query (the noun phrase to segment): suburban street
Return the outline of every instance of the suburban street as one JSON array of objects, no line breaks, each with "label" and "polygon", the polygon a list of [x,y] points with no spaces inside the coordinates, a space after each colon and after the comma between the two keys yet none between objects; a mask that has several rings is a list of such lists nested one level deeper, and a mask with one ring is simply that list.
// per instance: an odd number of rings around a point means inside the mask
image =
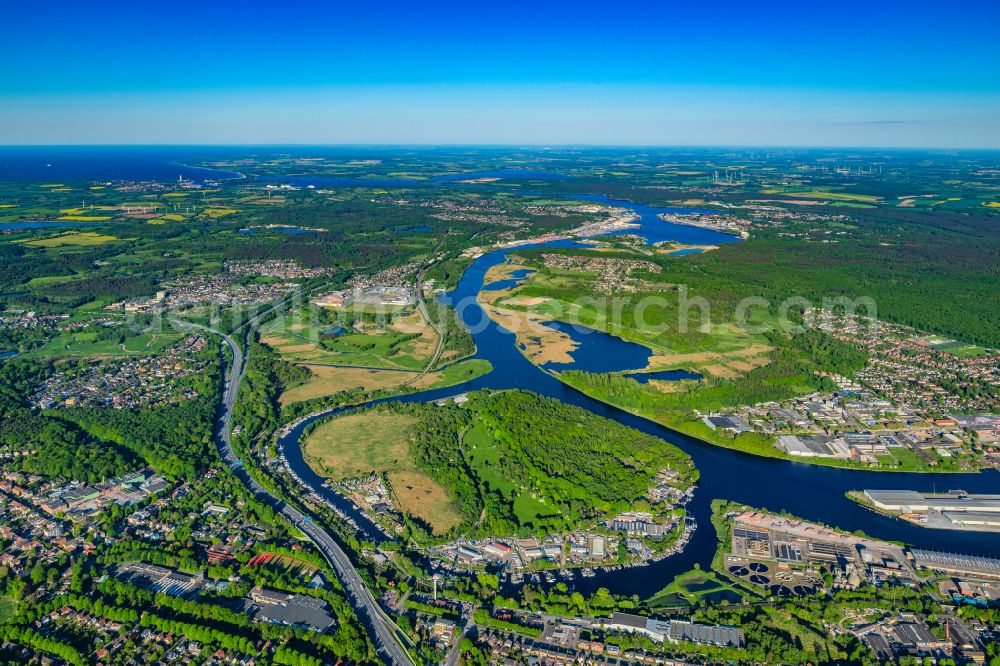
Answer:
[{"label": "suburban street", "polygon": [[366,586],[347,555],[330,534],[298,510],[262,487],[247,471],[233,449],[230,435],[232,413],[238,391],[246,372],[246,360],[241,349],[231,337],[217,330],[196,324],[184,322],[175,323],[200,329],[220,336],[232,351],[233,359],[226,377],[224,391],[217,422],[217,442],[222,459],[258,500],[265,502],[299,528],[316,546],[335,570],[354,608],[368,629],[380,656],[390,666],[413,665],[413,660],[396,639],[386,617]]}]

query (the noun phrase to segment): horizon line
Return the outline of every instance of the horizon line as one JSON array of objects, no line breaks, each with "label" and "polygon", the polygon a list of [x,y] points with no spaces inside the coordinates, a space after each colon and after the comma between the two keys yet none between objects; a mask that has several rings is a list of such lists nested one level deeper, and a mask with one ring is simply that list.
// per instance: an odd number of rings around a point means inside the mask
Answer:
[{"label": "horizon line", "polygon": [[1000,145],[975,147],[919,145],[905,146],[798,144],[705,144],[581,143],[384,143],[375,142],[357,143],[283,143],[279,142],[263,143],[242,142],[220,143],[50,143],[0,144],[0,149],[25,148],[147,148],[179,147],[190,148],[401,148],[465,148],[586,149],[640,148],[655,149],[720,149],[835,150],[884,151],[969,151],[1000,152]]}]

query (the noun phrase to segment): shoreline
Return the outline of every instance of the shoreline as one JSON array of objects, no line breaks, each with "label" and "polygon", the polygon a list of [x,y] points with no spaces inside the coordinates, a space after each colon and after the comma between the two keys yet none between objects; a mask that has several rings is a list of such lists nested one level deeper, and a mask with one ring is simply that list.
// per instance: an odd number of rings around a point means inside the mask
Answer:
[{"label": "shoreline", "polygon": [[697,222],[687,219],[674,219],[677,214],[669,213],[659,213],[655,216],[663,222],[706,229],[717,232],[722,233],[739,236],[743,241],[749,239],[749,232],[744,230],[732,228],[712,223],[708,221],[704,222]]},{"label": "shoreline", "polygon": [[[763,458],[768,458],[818,467],[826,467],[854,471],[889,472],[912,474],[951,474],[980,473],[989,467],[981,467],[975,470],[903,469],[842,464],[838,459],[832,459],[828,462],[809,458],[804,459],[782,453],[772,445],[773,452],[763,453],[714,441],[686,431],[671,423],[666,423],[655,419],[642,412],[623,407],[571,384],[562,377],[562,372],[544,367],[535,361],[529,352],[534,346],[527,344],[516,344],[516,348],[520,354],[540,371],[552,375],[564,385],[602,403],[657,424],[667,428],[671,431],[709,445]],[[514,287],[487,292],[497,297],[490,299],[483,299],[484,287],[489,284],[489,272],[482,287],[476,294],[476,302],[489,318],[502,327],[505,323],[496,316],[497,307],[494,303],[505,296],[509,296]],[[493,268],[505,267],[495,272],[494,278],[499,278],[508,271],[519,266],[508,255],[507,260]],[[630,340],[611,332],[594,329],[626,342],[633,342],[648,347],[654,356],[659,351],[638,340]],[[561,320],[531,314],[527,311],[514,310],[528,317],[533,316],[537,319],[557,322]],[[647,366],[630,372],[651,372],[657,370]],[[518,333],[514,335],[520,343],[523,333]],[[566,352],[571,358],[576,346]]]},{"label": "shoreline", "polygon": [[[984,469],[978,469],[973,471],[963,470],[906,470],[872,467],[862,467],[838,464],[834,458],[831,463],[821,462],[814,462],[810,459],[802,459],[778,453],[776,448],[773,455],[760,453],[737,447],[711,441],[695,434],[689,433],[679,428],[676,424],[666,423],[652,418],[642,412],[618,405],[599,396],[586,391],[562,379],[561,374],[553,371],[548,372],[554,376],[564,385],[602,403],[661,426],[675,433],[697,440],[698,442],[748,455],[764,458],[768,458],[818,467],[827,467],[852,471],[880,472],[914,474],[980,474]],[[539,370],[546,371],[540,366]]]}]

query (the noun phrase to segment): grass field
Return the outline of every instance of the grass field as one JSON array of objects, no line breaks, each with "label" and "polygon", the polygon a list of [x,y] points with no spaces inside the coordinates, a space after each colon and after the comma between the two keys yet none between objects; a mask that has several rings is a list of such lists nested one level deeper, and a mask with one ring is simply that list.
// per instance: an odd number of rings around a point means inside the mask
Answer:
[{"label": "grass field", "polygon": [[395,387],[411,381],[417,389],[441,388],[458,384],[492,372],[492,366],[488,361],[477,359],[470,359],[451,366],[442,371],[429,373],[418,379],[416,373],[408,371],[345,367],[338,367],[308,363],[300,364],[312,371],[312,376],[304,383],[284,391],[279,399],[280,405],[285,406],[293,403],[332,395],[339,392],[354,389],[370,391]]},{"label": "grass field", "polygon": [[13,617],[17,609],[17,603],[10,595],[0,595],[0,622],[7,622]]},{"label": "grass field", "polygon": [[[902,471],[931,471],[931,468],[914,452],[911,449],[903,447],[890,448],[890,453],[900,465],[899,469]],[[958,471],[958,462],[953,458],[941,458],[935,453],[930,453],[931,459],[937,461],[939,466],[938,471]]]},{"label": "grass field", "polygon": [[66,357],[89,358],[123,357],[123,356],[147,354],[160,352],[173,344],[182,337],[181,333],[149,333],[128,337],[121,346],[116,340],[98,340],[94,333],[66,333],[56,337],[43,346],[28,353],[24,354],[23,358],[36,359]]},{"label": "grass field", "polygon": [[334,338],[321,339],[324,330],[331,327],[327,324],[320,324],[304,310],[289,317],[279,318],[262,330],[262,342],[272,347],[287,361],[304,364],[318,363],[392,370],[420,370],[426,366],[438,342],[433,328],[427,326],[417,312],[395,319],[393,323],[383,328],[377,328],[371,325],[360,330],[352,330]]},{"label": "grass field", "polygon": [[101,234],[94,232],[82,232],[70,231],[48,238],[33,240],[16,241],[27,246],[36,247],[44,247],[48,248],[66,246],[91,246],[102,245],[119,239],[113,236]]},{"label": "grass field", "polygon": [[461,523],[461,516],[454,508],[446,491],[428,475],[417,471],[389,472],[388,478],[400,508],[405,514],[415,517],[430,526],[433,534],[444,534]]},{"label": "grass field", "polygon": [[704,571],[696,569],[682,574],[677,577],[666,587],[648,600],[649,608],[661,608],[691,605],[697,605],[701,601],[717,603],[723,599],[732,603],[739,601],[743,595],[738,589],[711,571]]},{"label": "grass field", "polygon": [[412,469],[409,459],[410,430],[416,422],[416,418],[406,415],[367,411],[335,418],[321,424],[308,435],[303,446],[303,453],[308,462],[324,474],[339,481],[378,472],[408,471]]},{"label": "grass field", "polygon": [[811,199],[822,199],[838,201],[849,201],[865,203],[877,203],[881,199],[876,196],[846,193],[842,192],[832,192],[815,190],[800,192],[786,192],[785,195],[790,196]]},{"label": "grass field", "polygon": [[312,372],[312,376],[303,384],[291,388],[283,392],[279,399],[282,406],[301,401],[332,395],[338,392],[358,388],[368,391],[393,387],[412,379],[415,373],[391,370],[375,370],[363,368],[343,368],[313,364],[302,364]]},{"label": "grass field", "polygon": [[440,388],[465,382],[492,372],[493,367],[489,361],[481,359],[469,359],[447,367],[443,371],[429,374],[437,378],[428,388]]},{"label": "grass field", "polygon": [[463,447],[468,457],[470,466],[476,470],[476,474],[491,491],[497,491],[509,497],[517,487],[504,476],[496,441],[490,431],[480,423],[476,423],[463,435]]},{"label": "grass field", "polygon": [[323,423],[307,436],[303,445],[303,454],[307,462],[321,474],[339,480],[366,475],[373,472],[386,473],[402,511],[419,519],[430,526],[435,535],[443,533],[461,523],[461,517],[452,505],[445,489],[414,466],[409,452],[410,430],[417,422],[413,416],[373,411],[338,417]]},{"label": "grass field", "polygon": [[946,352],[957,357],[967,357],[971,358],[983,356],[989,353],[988,349],[977,345],[960,343],[959,342],[941,345],[935,345],[935,349]]}]

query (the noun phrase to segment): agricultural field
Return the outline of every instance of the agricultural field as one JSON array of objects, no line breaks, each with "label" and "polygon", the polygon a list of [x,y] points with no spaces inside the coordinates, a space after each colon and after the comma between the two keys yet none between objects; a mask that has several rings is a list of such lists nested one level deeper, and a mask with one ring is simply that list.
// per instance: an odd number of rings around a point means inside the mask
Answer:
[{"label": "agricultural field", "polygon": [[282,407],[298,402],[329,396],[342,391],[360,389],[366,392],[395,387],[414,379],[416,373],[405,371],[342,367],[309,363],[299,364],[310,371],[310,378],[302,384],[286,389],[278,398]]},{"label": "agricultural field", "polygon": [[824,200],[870,204],[874,204],[880,202],[880,197],[876,196],[861,194],[855,194],[844,192],[809,190],[811,191],[783,192],[789,196],[808,199]]},{"label": "agricultural field", "polygon": [[437,336],[432,327],[426,325],[416,311],[396,311],[386,318],[388,322],[357,320],[349,328],[336,323],[322,323],[315,317],[297,315],[277,319],[262,330],[262,341],[276,350],[287,361],[304,364],[324,364],[390,370],[417,371],[426,366],[437,344]]},{"label": "agricultural field", "polygon": [[322,474],[340,480],[378,473],[386,475],[402,511],[430,525],[434,533],[445,533],[460,523],[461,518],[452,505],[446,490],[415,465],[411,449],[414,429],[418,422],[416,417],[405,414],[375,411],[341,416],[322,423],[311,432],[304,441],[303,454],[309,464]]},{"label": "agricultural field", "polygon": [[119,238],[112,236],[95,232],[86,232],[70,231],[51,237],[33,240],[28,240],[20,241],[23,245],[31,247],[50,248],[55,248],[67,246],[96,246],[115,241],[120,240]]},{"label": "agricultural field", "polygon": [[318,471],[338,481],[378,472],[398,471],[411,469],[409,448],[411,441],[411,430],[417,422],[417,418],[404,414],[368,412],[341,416],[325,421],[310,432],[303,447],[304,456]]}]

